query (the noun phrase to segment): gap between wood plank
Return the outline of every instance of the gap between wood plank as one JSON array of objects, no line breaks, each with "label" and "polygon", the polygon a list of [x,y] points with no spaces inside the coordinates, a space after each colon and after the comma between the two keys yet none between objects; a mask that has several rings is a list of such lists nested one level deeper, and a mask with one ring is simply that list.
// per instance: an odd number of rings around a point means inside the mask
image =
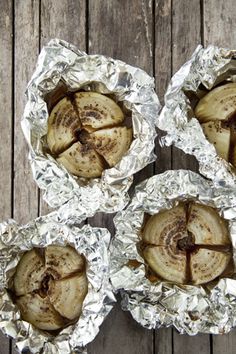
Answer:
[{"label": "gap between wood plank", "polygon": [[[41,47],[41,0],[39,0],[39,16],[38,29],[39,33],[38,44],[38,52],[40,55]],[[40,216],[41,212],[41,196],[42,192],[40,190],[38,186],[38,206],[37,215]]]},{"label": "gap between wood plank", "polygon": [[[12,167],[11,180],[11,217],[14,218],[14,141],[15,131],[14,127],[15,109],[15,0],[12,0],[12,135],[11,133],[12,142],[11,140],[12,146],[12,164],[11,169]],[[13,340],[9,338],[9,354],[13,353]]]},{"label": "gap between wood plank", "polygon": [[15,104],[15,100],[14,102],[15,96],[15,2],[16,1],[12,0],[12,136],[11,134],[12,142],[11,140],[12,146],[12,164],[11,185],[11,216],[13,219],[14,215],[14,137],[15,133],[14,126]]},{"label": "gap between wood plank", "polygon": [[85,22],[86,20],[85,24],[86,24],[85,30],[86,42],[86,53],[89,54],[89,0],[86,0],[86,17]]},{"label": "gap between wood plank", "polygon": [[[11,217],[14,218],[14,139],[15,131],[14,126],[15,106],[15,100],[14,102],[15,96],[15,0],[12,0],[12,118],[12,131],[11,135],[12,141],[11,140],[12,148],[12,163],[11,170],[12,168],[11,175]],[[9,354],[11,354],[13,349],[13,340],[9,338]]]},{"label": "gap between wood plank", "polygon": [[[156,39],[155,32],[156,28],[155,23],[155,14],[156,4],[156,0],[152,0],[152,74],[155,79],[155,71],[156,73],[155,66],[155,45]],[[152,347],[153,354],[155,354],[156,339],[155,334],[155,329],[152,330],[153,344],[153,349]],[[153,175],[155,175],[156,174],[155,161],[153,164]]]}]

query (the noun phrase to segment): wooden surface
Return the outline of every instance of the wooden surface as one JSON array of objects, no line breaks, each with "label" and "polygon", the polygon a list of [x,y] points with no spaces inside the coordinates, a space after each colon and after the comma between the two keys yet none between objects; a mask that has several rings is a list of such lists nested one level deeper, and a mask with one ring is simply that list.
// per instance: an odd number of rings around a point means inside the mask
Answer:
[{"label": "wooden surface", "polygon": [[[171,76],[190,56],[197,44],[217,44],[222,46],[236,48],[235,24],[236,20],[235,0],[59,0],[0,0],[1,15],[0,20],[0,78],[1,82],[0,99],[0,139],[1,143],[0,158],[0,185],[2,201],[0,205],[0,220],[13,217],[19,222],[25,223],[40,213],[44,214],[49,211],[33,181],[27,158],[27,148],[20,127],[20,122],[25,102],[24,93],[27,83],[33,72],[38,54],[41,48],[51,38],[56,37],[67,40],[90,53],[100,53],[120,59],[144,69],[156,78],[156,89],[161,102]],[[152,331],[145,330],[133,320],[128,312],[122,312],[118,303],[101,327],[99,335],[88,347],[89,354],[180,354],[184,353],[197,354],[235,354],[236,332],[232,331],[229,335],[220,336],[198,335],[194,337],[179,334],[171,328]],[[169,169],[188,168],[196,170],[198,165],[192,158],[175,149],[168,148],[162,149],[156,144],[157,160],[135,176],[136,183],[152,175]],[[100,214],[87,221],[94,225],[108,227],[114,235],[114,228],[111,216]],[[16,353],[13,342],[0,335],[0,354]]]}]

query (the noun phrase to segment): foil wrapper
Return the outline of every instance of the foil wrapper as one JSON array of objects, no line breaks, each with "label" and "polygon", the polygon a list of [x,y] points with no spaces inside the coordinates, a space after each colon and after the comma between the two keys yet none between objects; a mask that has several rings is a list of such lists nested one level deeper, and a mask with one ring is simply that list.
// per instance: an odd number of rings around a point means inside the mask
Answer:
[{"label": "foil wrapper", "polygon": [[222,186],[230,186],[235,185],[236,179],[236,175],[232,165],[217,155],[214,145],[207,141],[199,122],[194,116],[190,101],[193,93],[195,98],[201,98],[203,87],[209,90],[225,80],[235,82],[236,80],[236,50],[229,50],[210,45],[206,49],[201,46],[197,47],[190,60],[184,64],[176,74],[172,78],[165,94],[165,104],[160,115],[157,120],[157,124],[158,128],[166,132],[166,136],[161,139],[161,144],[168,146],[173,145],[187,153],[195,156],[199,163],[199,172],[210,179],[216,184]]},{"label": "foil wrapper", "polygon": [[145,265],[144,260],[137,251],[137,244],[140,240],[138,234],[143,223],[145,213],[152,215],[162,210],[174,207],[181,201],[192,200],[217,208],[219,214],[228,221],[230,235],[233,247],[233,262],[235,267],[236,257],[236,195],[223,188],[214,188],[213,184],[194,172],[182,170],[169,171],[146,180],[136,187],[135,195],[126,209],[118,213],[114,219],[116,234],[111,247],[112,252],[110,277],[112,285],[115,291],[120,291],[122,295],[122,308],[131,312],[134,319],[142,325],[150,329],[173,325],[179,332],[194,335],[199,332],[216,334],[229,332],[232,327],[236,326],[236,281],[233,274],[230,278],[222,278],[217,282],[211,282],[205,286],[179,285],[165,281],[160,281],[151,282],[145,275]]},{"label": "foil wrapper", "polygon": [[[44,199],[52,207],[56,208],[73,199],[75,207],[79,204],[86,206],[87,216],[92,216],[96,211],[109,212],[114,212],[123,208],[129,200],[127,192],[132,183],[134,174],[155,160],[154,149],[154,141],[156,136],[155,125],[160,108],[159,100],[154,90],[154,79],[142,70],[117,60],[100,55],[88,55],[65,41],[53,39],[42,50],[39,56],[36,68],[27,89],[27,101],[22,122],[22,128],[30,149],[29,157],[35,181],[44,192]],[[115,100],[132,113],[133,140],[129,150],[115,167],[105,170],[101,178],[91,179],[89,182],[82,178],[78,178],[71,175],[49,155],[43,152],[43,147],[45,143],[43,138],[47,132],[48,110],[46,98],[62,85],[66,86],[69,93],[82,89],[86,91],[91,90],[105,94],[112,94]]]},{"label": "foil wrapper", "polygon": [[[110,234],[107,229],[97,228],[86,225],[81,228],[75,225],[62,225],[58,213],[54,212],[46,216],[40,217],[24,226],[20,226],[13,220],[9,220],[0,224],[0,327],[4,334],[15,339],[19,353],[29,349],[31,353],[63,354],[76,353],[87,354],[86,345],[93,340],[99,331],[99,327],[112,308],[115,300],[109,281],[109,253],[108,248],[110,240]],[[78,321],[74,324],[61,330],[59,334],[54,336],[37,329],[29,323],[21,320],[19,311],[17,307],[13,302],[7,290],[18,263],[23,253],[35,247],[45,247],[51,244],[62,245],[70,244],[73,247],[80,253],[84,255],[87,261],[87,267],[86,271],[88,282],[88,292],[84,300],[83,305],[82,313]]]}]

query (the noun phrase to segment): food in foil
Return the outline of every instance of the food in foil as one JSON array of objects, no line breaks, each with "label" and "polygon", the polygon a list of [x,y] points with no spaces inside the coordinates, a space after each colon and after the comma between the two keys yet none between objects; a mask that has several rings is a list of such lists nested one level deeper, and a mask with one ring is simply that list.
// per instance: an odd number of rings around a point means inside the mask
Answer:
[{"label": "food in foil", "polygon": [[73,144],[70,148],[59,155],[57,161],[63,165],[71,174],[82,177],[93,178],[101,176],[104,168],[103,161],[100,156],[96,152],[96,151],[89,146],[81,144],[82,143],[78,142]]},{"label": "food in foil", "polygon": [[226,160],[227,161],[229,160],[230,142],[230,129],[222,126],[221,122],[215,121],[209,121],[211,122],[203,123],[201,125],[204,133],[208,141],[214,145],[219,156]]},{"label": "food in foil", "polygon": [[132,141],[132,128],[120,125],[124,123],[125,117],[123,112],[117,103],[105,95],[94,92],[77,92],[61,99],[52,110],[48,122],[47,142],[51,153],[56,160],[60,163],[72,174],[79,177],[92,178],[100,177],[104,169],[114,167],[128,150]]},{"label": "food in foil", "polygon": [[27,100],[21,125],[26,139],[30,147],[29,158],[32,167],[33,177],[40,189],[44,190],[43,198],[52,208],[59,208],[69,203],[74,205],[70,219],[78,223],[78,215],[83,209],[83,217],[91,217],[97,212],[112,213],[123,209],[129,200],[128,191],[133,182],[134,174],[155,160],[156,156],[154,152],[156,133],[155,126],[160,108],[160,104],[154,89],[154,79],[142,70],[120,61],[101,55],[88,55],[67,42],[57,39],[52,39],[47,45],[43,47],[38,59],[35,71],[27,87]]},{"label": "food in foil", "polygon": [[63,151],[65,151],[70,145],[76,141],[76,132],[80,129],[81,125],[80,120],[75,111],[71,102],[70,102],[69,98],[65,97],[56,104],[51,113],[49,117],[48,123],[47,142],[50,150],[52,154],[58,154]]},{"label": "food in foil", "polygon": [[184,202],[169,210],[162,211],[152,216],[146,216],[146,220],[141,232],[141,240],[138,246],[141,254],[151,269],[156,275],[162,279],[177,283],[198,285],[207,283],[219,277],[225,270],[229,264],[232,258],[231,245],[227,223],[218,213],[214,208],[196,203],[192,202]]},{"label": "food in foil", "polygon": [[[109,250],[110,236],[108,229],[92,227],[88,224],[81,227],[67,219],[68,209],[75,207],[68,205],[64,209],[63,222],[59,213],[55,211],[47,215],[39,217],[25,225],[19,225],[13,220],[9,220],[0,224],[1,243],[0,248],[0,300],[1,304],[0,313],[0,329],[5,335],[14,339],[19,352],[45,353],[56,354],[86,353],[85,346],[95,338],[103,321],[112,308],[115,300],[109,281],[110,254]],[[72,215],[72,209],[68,215]]]},{"label": "food in foil", "polygon": [[236,168],[235,150],[236,143],[235,134],[235,124],[236,102],[236,83],[228,83],[217,87],[208,92],[205,96],[200,99],[195,109],[195,115],[201,124],[204,133],[209,142],[214,145],[219,156],[228,161],[230,161]]},{"label": "food in foil", "polygon": [[78,320],[82,310],[83,301],[88,291],[88,283],[85,270],[86,264],[84,257],[79,254],[75,249],[70,246],[61,246],[51,245],[45,248],[35,248],[23,254],[17,266],[13,281],[13,297],[20,310],[22,319],[32,324],[36,327],[43,330],[50,331],[61,329],[70,324]]},{"label": "food in foil", "polygon": [[191,57],[179,70],[172,78],[167,89],[165,97],[165,104],[157,120],[157,127],[167,133],[167,134],[161,138],[161,144],[168,146],[172,144],[186,153],[192,155],[197,159],[199,166],[199,172],[204,176],[213,181],[215,186],[226,186],[230,188],[236,184],[235,161],[234,155],[236,138],[235,120],[236,84],[235,76],[236,70],[236,51],[211,45],[205,48],[198,46]]},{"label": "food in foil", "polygon": [[79,92],[75,94],[75,106],[81,121],[82,126],[89,131],[91,130],[95,130],[109,126],[113,126],[123,122],[124,118],[124,114],[118,104],[110,98],[102,94],[94,92]]},{"label": "food in foil", "polygon": [[132,128],[123,127],[119,126],[120,127],[115,127],[111,128],[103,129],[96,131],[87,135],[87,137],[85,133],[84,141],[88,146],[92,146],[97,153],[104,158],[109,167],[113,167],[120,161],[122,157],[128,150],[132,140]]},{"label": "food in foil", "polygon": [[[192,335],[199,333],[226,333],[236,326],[235,307],[236,284],[235,277],[236,213],[235,214],[236,196],[231,190],[224,187],[215,186],[214,183],[191,171],[181,170],[172,170],[152,177],[144,181],[137,186],[131,202],[125,209],[117,214],[114,219],[116,234],[111,246],[112,253],[110,277],[113,289],[121,292],[123,309],[128,310],[136,321],[146,328],[152,329],[173,326],[181,333]],[[155,272],[144,258],[143,251],[147,246],[163,252],[158,256]],[[166,275],[172,276],[171,271],[181,279],[185,276],[188,267],[192,272],[192,282],[183,283],[166,279]],[[186,260],[184,272],[180,272],[178,267],[182,259]],[[160,269],[164,275],[159,275]],[[157,258],[153,258],[154,264]],[[206,143],[210,145],[205,138]]]},{"label": "food in foil", "polygon": [[199,102],[196,107],[195,112],[196,116],[201,123],[211,121],[217,120],[224,121],[229,119],[236,111],[236,83],[228,83],[215,88],[205,95]]}]

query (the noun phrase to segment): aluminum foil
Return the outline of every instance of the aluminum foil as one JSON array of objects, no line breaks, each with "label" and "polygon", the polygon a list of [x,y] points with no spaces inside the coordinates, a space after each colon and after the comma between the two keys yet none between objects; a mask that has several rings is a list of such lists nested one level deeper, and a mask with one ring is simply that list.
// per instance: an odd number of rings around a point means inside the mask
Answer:
[{"label": "aluminum foil", "polygon": [[229,50],[210,45],[206,48],[198,46],[189,61],[184,64],[176,74],[172,77],[165,96],[165,105],[157,121],[157,126],[168,134],[161,140],[161,144],[168,146],[172,144],[187,153],[195,156],[199,163],[199,170],[201,174],[214,181],[214,183],[221,186],[226,185],[231,186],[236,184],[236,177],[235,170],[233,170],[232,165],[217,155],[214,145],[208,142],[197,119],[194,117],[194,113],[190,104],[190,100],[185,92],[194,93],[199,99],[202,94],[202,89],[201,84],[208,90],[212,89],[215,85],[225,80],[236,82],[236,50]]},{"label": "aluminum foil", "polygon": [[[228,221],[233,248],[234,267],[236,262],[236,195],[227,189],[214,188],[213,184],[194,172],[183,170],[175,171],[169,171],[146,180],[137,186],[134,197],[126,209],[118,213],[114,219],[116,234],[111,249],[111,282],[115,291],[120,290],[122,295],[122,308],[131,312],[134,319],[142,325],[150,329],[173,325],[179,332],[194,335],[199,332],[216,334],[229,332],[232,327],[236,326],[236,280],[232,278],[222,278],[217,282],[210,282],[207,286],[179,285],[163,281],[150,282],[145,275],[145,267],[143,258],[139,254],[136,246],[140,239],[138,235],[143,222],[144,212],[153,215],[164,209],[172,208],[181,201],[192,200],[217,208],[219,214]],[[130,260],[136,260],[136,266],[132,267]]]},{"label": "aluminum foil", "polygon": [[[29,157],[34,178],[39,187],[44,190],[44,199],[52,207],[56,208],[73,198],[75,208],[78,204],[86,206],[88,216],[92,216],[97,211],[114,212],[123,208],[129,200],[127,192],[133,181],[133,174],[155,160],[154,149],[154,142],[156,135],[155,124],[160,107],[159,101],[154,89],[154,79],[142,70],[117,60],[100,55],[87,55],[65,41],[53,39],[42,50],[39,56],[36,68],[27,89],[27,101],[22,122],[22,128],[30,149]],[[118,164],[113,168],[105,170],[100,179],[92,179],[85,186],[85,180],[71,175],[49,155],[43,153],[44,137],[47,132],[48,110],[45,97],[62,84],[67,85],[68,91],[74,92],[82,88],[86,91],[91,90],[106,94],[113,94],[116,100],[132,113],[133,139],[130,149]]]},{"label": "aluminum foil", "polygon": [[[99,327],[112,308],[115,300],[109,281],[109,255],[108,248],[110,240],[110,234],[107,229],[100,228],[96,228],[86,225],[81,228],[75,225],[62,225],[59,218],[58,213],[54,212],[46,216],[40,217],[24,226],[20,226],[13,219],[0,224],[0,327],[4,334],[15,339],[17,348],[21,352],[27,349],[32,353],[59,354],[80,353],[87,354],[85,346],[94,339],[99,330]],[[85,256],[87,263],[88,292],[84,300],[83,305],[82,313],[79,319],[75,324],[65,328],[56,336],[52,336],[36,328],[27,322],[21,320],[19,311],[6,290],[13,275],[16,267],[23,253],[35,247],[45,247],[51,244],[63,245],[69,244]]]}]

